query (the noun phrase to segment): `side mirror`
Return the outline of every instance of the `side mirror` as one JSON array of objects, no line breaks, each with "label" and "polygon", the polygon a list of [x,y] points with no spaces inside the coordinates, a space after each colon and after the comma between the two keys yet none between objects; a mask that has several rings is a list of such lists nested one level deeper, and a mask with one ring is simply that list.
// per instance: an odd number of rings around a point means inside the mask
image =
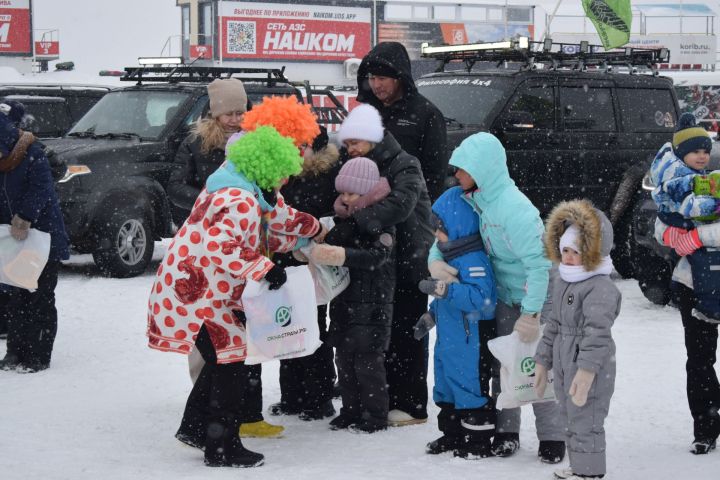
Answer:
[{"label": "side mirror", "polygon": [[501,121],[501,126],[504,130],[513,131],[525,130],[534,128],[534,117],[530,112],[522,111],[511,111],[506,113]]}]

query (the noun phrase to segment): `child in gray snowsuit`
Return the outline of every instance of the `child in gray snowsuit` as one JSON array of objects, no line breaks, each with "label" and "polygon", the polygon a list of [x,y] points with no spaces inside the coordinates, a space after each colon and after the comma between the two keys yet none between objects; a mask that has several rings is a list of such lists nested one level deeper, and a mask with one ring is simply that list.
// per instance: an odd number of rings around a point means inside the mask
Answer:
[{"label": "child in gray snowsuit", "polygon": [[547,384],[547,373],[551,368],[555,375],[554,388],[566,425],[565,429],[570,468],[556,471],[555,478],[576,480],[602,478],[606,471],[605,437],[603,425],[614,389],[616,369],[615,360],[615,345],[611,335],[611,328],[620,310],[621,294],[609,276],[613,267],[609,254],[613,243],[613,228],[606,216],[586,200],[575,200],[558,204],[548,217],[544,242],[547,256],[555,263],[559,263],[548,302],[544,311],[546,326],[536,353],[536,388],[538,395],[542,396]]}]

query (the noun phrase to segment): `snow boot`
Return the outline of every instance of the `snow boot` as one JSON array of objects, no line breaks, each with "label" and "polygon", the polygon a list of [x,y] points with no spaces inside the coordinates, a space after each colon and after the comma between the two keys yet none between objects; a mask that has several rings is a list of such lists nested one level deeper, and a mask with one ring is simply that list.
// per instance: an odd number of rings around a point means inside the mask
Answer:
[{"label": "snow boot", "polygon": [[427,444],[425,450],[427,454],[435,455],[456,450],[460,447],[461,439],[458,435],[450,435],[444,434],[444,435]]},{"label": "snow boot", "polygon": [[556,464],[561,462],[565,456],[566,447],[564,441],[539,441],[538,456],[540,458],[541,462],[549,464]]},{"label": "snow boot", "polygon": [[691,446],[691,453],[696,454],[694,455],[706,454],[715,449],[716,447],[716,439],[695,439]]},{"label": "snow boot", "polygon": [[7,371],[11,371],[16,369],[20,364],[20,360],[17,354],[10,353],[6,353],[5,357],[0,361],[0,370]]},{"label": "snow boot", "polygon": [[519,448],[520,443],[519,438],[519,433],[514,433],[504,432],[502,433],[497,433],[493,440],[491,449],[493,455],[500,457],[508,457],[514,454]]},{"label": "snow boot", "polygon": [[242,438],[281,438],[285,427],[271,424],[263,420],[255,422],[241,424],[239,428],[239,436]]},{"label": "snow boot", "polygon": [[388,417],[388,425],[396,427],[401,426],[405,426],[419,424],[423,424],[427,422],[427,418],[416,418],[405,412],[397,409],[389,410]]},{"label": "snow boot", "polygon": [[349,426],[348,429],[350,432],[360,434],[370,434],[375,433],[381,431],[387,430],[387,424],[369,421],[367,420],[362,420]]},{"label": "snow boot", "polygon": [[347,429],[351,426],[359,422],[359,418],[352,417],[341,413],[341,414],[329,422],[329,428],[334,431]]},{"label": "snow boot", "polygon": [[554,471],[554,478],[560,480],[597,480],[602,479],[605,475],[591,476],[586,476],[573,473],[573,471],[569,468]]},{"label": "snow boot", "polygon": [[268,409],[269,414],[273,416],[290,415],[296,415],[301,413],[301,409],[298,407],[293,407],[283,402],[278,402],[269,406]]},{"label": "snow boot", "polygon": [[179,431],[175,434],[175,438],[187,445],[191,447],[201,449],[199,450],[204,450],[205,446],[205,440],[196,435],[189,433]]},{"label": "snow boot", "polygon": [[36,361],[32,362],[22,362],[16,366],[15,371],[18,373],[24,374],[31,373],[36,373],[48,369],[50,365],[47,363]]},{"label": "snow boot", "polygon": [[322,420],[322,419],[334,416],[336,412],[331,400],[324,403],[313,409],[304,410],[299,414],[299,418],[304,421]]},{"label": "snow boot", "polygon": [[204,462],[206,466],[215,467],[227,466],[239,468],[261,466],[264,462],[264,455],[245,449],[237,433],[239,427],[238,422],[234,422],[227,426],[215,422],[209,424],[205,445],[205,451]]}]

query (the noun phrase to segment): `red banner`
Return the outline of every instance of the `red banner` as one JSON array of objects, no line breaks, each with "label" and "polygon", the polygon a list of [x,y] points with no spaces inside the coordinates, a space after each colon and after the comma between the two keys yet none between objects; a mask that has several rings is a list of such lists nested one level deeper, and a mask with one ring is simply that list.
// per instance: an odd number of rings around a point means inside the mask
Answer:
[{"label": "red banner", "polygon": [[35,41],[35,55],[37,58],[50,57],[54,59],[59,57],[59,41]]},{"label": "red banner", "polygon": [[213,56],[212,47],[211,45],[190,45],[189,54],[191,59],[201,58],[204,59],[212,59]]},{"label": "red banner", "polygon": [[273,60],[332,61],[340,62],[350,58],[361,58],[369,51],[371,41],[370,8],[348,8],[331,6],[224,2],[225,9],[220,19],[223,38],[223,58],[235,58]]},{"label": "red banner", "polygon": [[31,30],[29,0],[8,0],[0,2],[0,53],[32,54],[31,45]]}]

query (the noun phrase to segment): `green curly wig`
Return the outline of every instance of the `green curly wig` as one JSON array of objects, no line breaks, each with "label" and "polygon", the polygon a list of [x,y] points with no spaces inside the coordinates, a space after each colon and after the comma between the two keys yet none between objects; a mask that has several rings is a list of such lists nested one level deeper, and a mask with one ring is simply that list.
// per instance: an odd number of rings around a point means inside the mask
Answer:
[{"label": "green curly wig", "polygon": [[275,128],[268,126],[260,126],[253,131],[247,133],[228,147],[227,160],[234,166],[235,170],[241,173],[264,190],[269,190],[279,187],[282,180],[301,172],[303,161],[298,149],[294,144],[292,139],[281,136]]}]

